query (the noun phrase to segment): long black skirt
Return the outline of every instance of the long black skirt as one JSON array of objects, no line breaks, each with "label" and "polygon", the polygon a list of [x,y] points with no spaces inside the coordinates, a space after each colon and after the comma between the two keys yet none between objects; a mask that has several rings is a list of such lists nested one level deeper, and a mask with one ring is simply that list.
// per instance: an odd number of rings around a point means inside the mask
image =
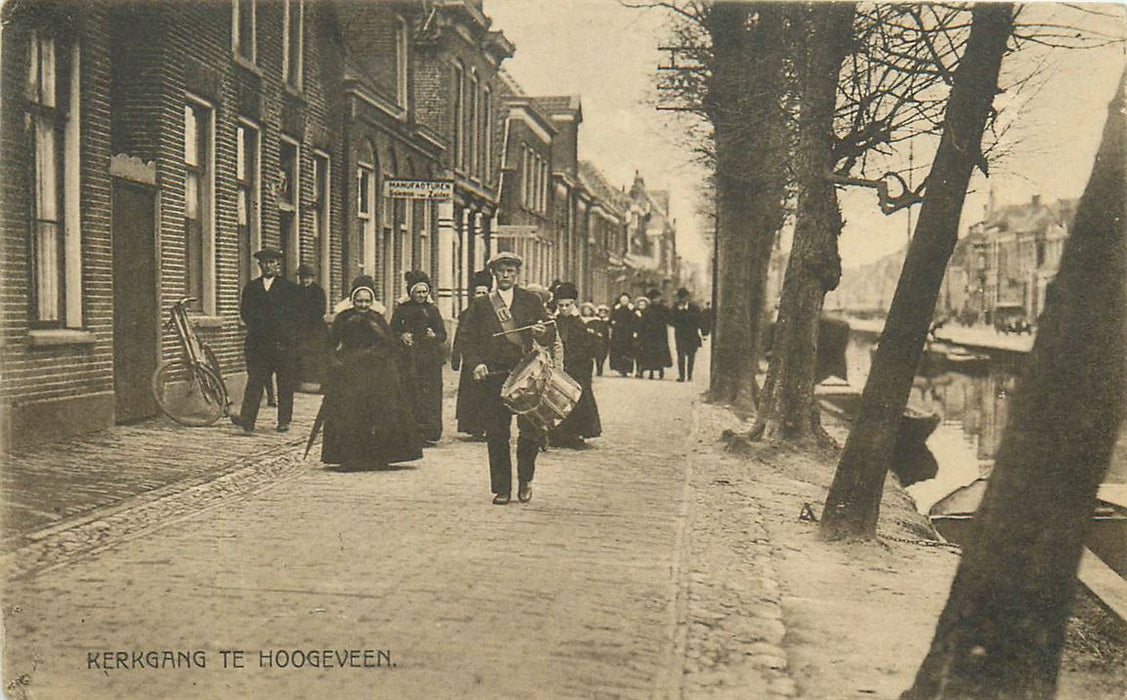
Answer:
[{"label": "long black skirt", "polygon": [[340,362],[333,365],[327,373],[323,398],[324,434],[321,460],[328,464],[363,464],[378,465],[416,460],[422,458],[422,447],[411,405],[403,390],[395,351],[345,350],[339,356]]}]

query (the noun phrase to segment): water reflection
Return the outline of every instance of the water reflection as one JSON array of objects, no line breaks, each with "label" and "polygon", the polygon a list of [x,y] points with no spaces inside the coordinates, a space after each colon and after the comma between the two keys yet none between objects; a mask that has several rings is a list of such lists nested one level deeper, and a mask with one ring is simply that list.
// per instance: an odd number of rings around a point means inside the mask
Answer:
[{"label": "water reflection", "polygon": [[[916,501],[918,510],[924,514],[936,502],[954,490],[988,473],[993,463],[1009,413],[1009,406],[1021,369],[1021,359],[1011,356],[994,357],[980,365],[953,366],[931,356],[922,363],[909,397],[909,406],[941,415],[942,421],[926,443],[940,465],[935,479],[914,484],[907,489]],[[873,344],[872,338],[853,333],[845,354],[851,383],[859,387],[863,386],[869,374]],[[1127,429],[1121,432],[1107,481],[1127,482]]]}]

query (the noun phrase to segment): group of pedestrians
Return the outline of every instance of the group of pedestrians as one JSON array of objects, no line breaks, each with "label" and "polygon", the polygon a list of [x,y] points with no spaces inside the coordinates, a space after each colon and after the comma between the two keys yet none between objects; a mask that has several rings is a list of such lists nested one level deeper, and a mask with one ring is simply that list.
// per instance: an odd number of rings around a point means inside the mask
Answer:
[{"label": "group of pedestrians", "polygon": [[689,290],[682,288],[676,292],[674,305],[668,306],[657,289],[650,289],[645,295],[632,299],[628,293],[621,293],[609,317],[608,355],[611,369],[623,377],[630,376],[665,379],[665,369],[673,366],[668,337],[668,327],[672,327],[677,357],[677,382],[692,381],[696,353],[711,330],[711,317],[709,309],[702,309],[692,300]]},{"label": "group of pedestrians", "polygon": [[[370,275],[353,279],[348,297],[340,302],[328,330],[324,324],[325,295],[313,280],[300,273],[297,285],[280,275],[282,251],[267,248],[255,254],[263,274],[244,287],[240,310],[246,329],[247,385],[240,413],[231,419],[247,435],[254,432],[263,391],[274,376],[278,386],[278,432],[288,431],[298,377],[316,378],[324,397],[312,432],[324,429],[321,462],[353,469],[421,459],[424,448],[434,446],[442,434],[442,367],[445,361],[447,333],[444,321],[432,298],[431,279],[422,271],[406,273],[406,297],[396,305],[389,318]],[[602,432],[592,385],[596,364],[606,359],[609,320],[578,306],[579,290],[569,282],[554,284],[551,290],[518,287],[521,258],[510,251],[492,256],[486,269],[473,274],[471,305],[459,315],[458,330],[450,352],[453,369],[460,371],[457,417],[459,430],[487,442],[491,488],[497,505],[511,500],[512,464],[510,445],[513,414],[500,393],[510,373],[537,347],[551,358],[555,368],[570,375],[582,389],[578,402],[564,421],[550,431],[524,415],[519,416],[516,454],[519,502],[529,501],[537,454],[550,446],[577,447]]]}]

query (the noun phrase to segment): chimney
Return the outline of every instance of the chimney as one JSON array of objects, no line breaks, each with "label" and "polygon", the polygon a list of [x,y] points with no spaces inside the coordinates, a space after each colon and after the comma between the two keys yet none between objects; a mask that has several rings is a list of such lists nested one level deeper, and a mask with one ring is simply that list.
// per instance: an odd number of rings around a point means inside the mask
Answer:
[{"label": "chimney", "polygon": [[1040,208],[1041,204],[1041,194],[1036,194],[1032,196],[1031,202],[1032,208],[1036,209]]}]

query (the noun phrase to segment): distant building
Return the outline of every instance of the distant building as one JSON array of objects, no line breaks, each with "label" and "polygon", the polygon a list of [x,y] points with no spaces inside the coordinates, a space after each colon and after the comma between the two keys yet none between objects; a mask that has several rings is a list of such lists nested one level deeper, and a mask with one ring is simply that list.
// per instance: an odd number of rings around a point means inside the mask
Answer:
[{"label": "distant building", "polygon": [[[1073,199],[1064,199],[1045,205],[1037,195],[1027,202],[995,208],[991,200],[983,220],[972,224],[958,242],[951,256],[936,305],[936,317],[954,317],[965,324],[992,323],[1000,310],[1007,314],[1021,314],[1031,323],[1043,312],[1047,288],[1057,273],[1065,241],[1070,233],[1077,202]],[[883,316],[890,305],[903,265],[905,253],[903,249],[865,266],[844,270],[840,286],[827,297],[826,308],[864,315]]]},{"label": "distant building", "polygon": [[661,190],[648,190],[641,175],[637,171],[629,193],[629,205],[627,225],[627,251],[625,264],[629,271],[629,288],[635,294],[641,294],[651,288],[656,288],[668,297],[676,291],[679,278],[679,262],[676,249],[676,224],[669,216],[669,192]]},{"label": "distant building", "polygon": [[1040,196],[1034,196],[1029,202],[997,208],[989,207],[984,220],[971,225],[966,236],[960,240],[952,257],[944,284],[944,292],[937,310],[955,315],[966,323],[992,323],[1000,308],[1011,312],[1020,311],[1031,323],[1043,312],[1047,287],[1057,273],[1065,241],[1069,235],[1075,213],[1076,200],[1059,200],[1050,205],[1042,203]]}]

